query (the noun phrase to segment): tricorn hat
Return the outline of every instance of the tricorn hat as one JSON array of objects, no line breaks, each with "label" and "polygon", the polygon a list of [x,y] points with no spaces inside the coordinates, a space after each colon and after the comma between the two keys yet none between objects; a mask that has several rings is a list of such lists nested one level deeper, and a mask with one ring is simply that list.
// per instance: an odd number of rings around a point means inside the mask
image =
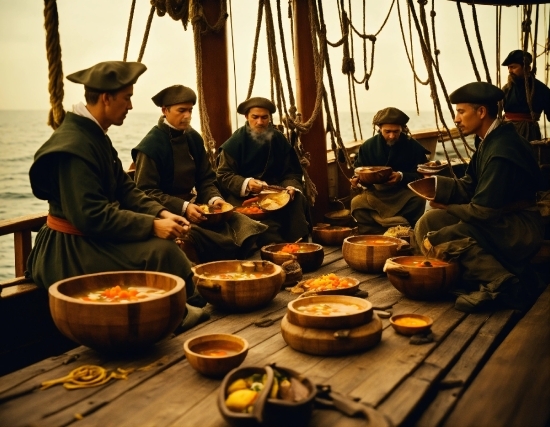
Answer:
[{"label": "tricorn hat", "polygon": [[483,82],[473,82],[460,87],[450,94],[450,99],[451,103],[456,104],[462,103],[481,104],[485,105],[495,103],[504,98],[504,92],[499,88],[489,83]]},{"label": "tricorn hat", "polygon": [[97,64],[89,68],[68,75],[67,79],[76,83],[82,84],[87,88],[97,91],[109,92],[118,90],[135,83],[140,75],[144,73],[147,68],[144,64],[136,62],[112,61],[105,61]]},{"label": "tricorn hat", "polygon": [[379,126],[383,124],[394,124],[404,126],[408,123],[409,117],[405,113],[398,109],[393,107],[387,107],[377,112],[373,118],[373,124]]},{"label": "tricorn hat", "polygon": [[241,114],[246,115],[249,110],[254,107],[257,107],[266,109],[272,114],[276,112],[276,107],[269,99],[261,97],[254,97],[248,99],[240,104],[237,109],[237,112]]},{"label": "tricorn hat", "polygon": [[168,106],[185,103],[191,103],[195,105],[197,98],[196,94],[191,88],[181,85],[173,85],[162,90],[154,96],[152,98],[153,102],[159,107]]},{"label": "tricorn hat", "polygon": [[[528,52],[521,50],[515,50],[510,52],[502,64],[502,66],[506,66],[511,64],[530,65],[532,61],[532,55]],[[524,55],[525,57],[525,63],[524,60]]]}]

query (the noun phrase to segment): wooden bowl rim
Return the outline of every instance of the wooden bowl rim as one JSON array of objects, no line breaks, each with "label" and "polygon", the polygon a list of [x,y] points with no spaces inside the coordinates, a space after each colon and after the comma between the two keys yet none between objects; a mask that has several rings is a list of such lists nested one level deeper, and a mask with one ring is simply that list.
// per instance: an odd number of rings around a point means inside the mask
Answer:
[{"label": "wooden bowl rim", "polygon": [[388,170],[392,170],[393,169],[389,166],[360,166],[354,169],[355,174],[356,173],[373,173],[384,172]]},{"label": "wooden bowl rim", "polygon": [[[407,255],[405,256],[400,256],[388,258],[388,262],[389,261],[396,263],[405,268],[418,269],[423,271],[431,269],[437,269],[458,266],[458,261],[446,261],[431,257],[426,257],[422,255]],[[431,261],[429,260],[434,260],[438,262],[443,262],[447,265],[432,265],[432,267],[420,267],[412,265],[408,265],[400,263],[399,261],[403,261],[405,259],[426,260]]]},{"label": "wooden bowl rim", "polygon": [[191,267],[192,272],[194,273],[194,277],[201,278],[205,280],[213,280],[209,277],[205,277],[203,273],[198,273],[197,270],[202,267],[215,264],[228,263],[245,263],[249,262],[258,263],[267,263],[274,266],[274,271],[267,276],[261,278],[239,279],[231,279],[233,278],[225,279],[219,278],[213,279],[217,282],[234,282],[245,283],[249,281],[255,281],[278,276],[282,270],[281,266],[268,260],[220,260],[218,261],[213,261],[196,265]]},{"label": "wooden bowl rim", "polygon": [[[347,243],[352,245],[363,246],[384,247],[399,246],[408,245],[409,243],[403,239],[391,236],[377,235],[353,235],[345,238],[343,243]],[[352,241],[356,239],[367,238],[372,238],[370,237],[378,239],[384,239],[384,240],[388,239],[394,242],[393,244],[383,245],[369,245],[364,243],[356,242]]]},{"label": "wooden bowl rim", "polygon": [[299,246],[305,245],[314,247],[314,249],[310,251],[305,252],[289,253],[289,255],[302,255],[310,253],[314,253],[322,251],[324,249],[322,245],[312,242],[299,242],[297,243],[274,243],[263,246],[259,251],[268,252],[274,254],[281,255],[277,253],[279,251],[273,251],[271,248],[278,246],[284,247],[285,245],[294,244],[301,245]]},{"label": "wooden bowl rim", "polygon": [[[234,334],[218,333],[214,333],[210,334],[205,334],[197,335],[186,340],[183,345],[185,354],[189,353],[198,358],[225,360],[230,359],[238,356],[248,351],[249,347],[248,341],[244,338]],[[194,344],[208,342],[210,341],[223,341],[236,342],[242,344],[242,349],[235,354],[224,356],[210,356],[194,352],[191,348]]]},{"label": "wooden bowl rim", "polygon": [[[180,277],[172,274],[161,272],[137,270],[128,270],[126,271],[115,271],[95,273],[70,277],[56,282],[48,288],[48,292],[51,297],[75,304],[92,305],[97,305],[103,307],[118,307],[137,304],[143,304],[159,300],[179,292],[185,288],[185,281]],[[60,285],[78,279],[82,279],[94,276],[94,277],[108,275],[119,274],[126,275],[135,274],[150,274],[162,276],[176,280],[176,285],[171,289],[167,291],[163,294],[156,297],[138,301],[130,301],[122,303],[110,304],[102,302],[88,301],[81,300],[64,294],[58,290]]]},{"label": "wooden bowl rim", "polygon": [[[433,324],[433,319],[428,316],[416,313],[403,313],[395,315],[390,317],[390,323],[395,330],[399,332],[398,328],[402,330],[412,334],[429,329]],[[409,326],[399,325],[395,323],[395,319],[405,318],[407,317],[414,318],[423,320],[427,322],[427,324],[422,326]]]},{"label": "wooden bowl rim", "polygon": [[[297,298],[287,304],[287,309],[298,315],[305,316],[309,318],[326,318],[339,319],[357,315],[361,313],[365,313],[373,309],[373,306],[371,302],[362,298],[346,295],[341,295],[327,294],[329,295],[308,296],[310,297]],[[362,305],[363,309],[356,312],[333,316],[326,316],[312,315],[298,311],[294,306],[294,304],[305,305],[317,302],[322,303],[323,301],[332,302],[340,302],[343,301],[350,304]]]},{"label": "wooden bowl rim", "polygon": [[[428,177],[419,179],[411,182],[407,184],[408,188],[416,194],[421,197],[429,201],[434,201],[435,199],[436,187],[437,183],[436,178],[435,176],[430,176]],[[419,182],[429,182],[425,180],[433,180],[434,182],[433,187],[434,185],[434,196],[430,197],[418,191],[415,187],[417,187]]]}]

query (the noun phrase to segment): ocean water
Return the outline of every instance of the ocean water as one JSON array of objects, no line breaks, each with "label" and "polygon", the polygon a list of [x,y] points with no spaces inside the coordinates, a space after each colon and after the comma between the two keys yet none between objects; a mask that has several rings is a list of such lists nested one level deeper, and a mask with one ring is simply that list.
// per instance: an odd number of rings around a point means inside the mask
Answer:
[{"label": "ocean water", "polygon": [[[47,111],[18,111],[0,110],[0,220],[5,220],[25,215],[39,213],[47,211],[47,203],[34,197],[30,187],[28,172],[33,160],[34,154],[53,132],[47,125]],[[159,113],[139,113],[131,111],[127,117],[123,126],[109,128],[109,135],[125,168],[131,164],[131,150],[158,120]],[[373,112],[360,113],[360,121],[362,128],[362,139],[359,133],[356,120],[356,135],[352,130],[350,114],[340,113],[341,132],[344,141],[353,141],[355,137],[359,140],[372,136],[372,122]],[[14,277],[13,235],[0,236],[0,281]],[[434,116],[433,112],[422,112],[418,117],[415,112],[406,112],[411,118],[409,123],[412,131],[431,128],[435,128]],[[452,126],[451,120],[447,119],[447,125]],[[199,129],[198,120],[193,123]]]}]

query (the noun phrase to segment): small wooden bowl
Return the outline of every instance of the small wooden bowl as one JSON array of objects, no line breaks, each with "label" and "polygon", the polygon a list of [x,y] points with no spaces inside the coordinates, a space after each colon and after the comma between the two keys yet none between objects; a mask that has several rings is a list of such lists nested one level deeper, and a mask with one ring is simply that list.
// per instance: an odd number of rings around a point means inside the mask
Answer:
[{"label": "small wooden bowl", "polygon": [[435,199],[436,191],[436,177],[428,177],[408,183],[408,187],[416,194],[421,197],[429,201],[433,201]]},{"label": "small wooden bowl", "polygon": [[[294,325],[306,328],[331,329],[347,329],[363,325],[367,323],[372,319],[373,311],[372,304],[368,301],[364,299],[345,295],[325,295],[321,296],[313,296],[296,299],[287,304],[287,317],[289,322]],[[327,303],[334,303],[357,306],[359,309],[349,314],[326,315],[320,315],[310,314],[302,310],[305,306],[316,304],[325,304]]]},{"label": "small wooden bowl", "polygon": [[344,239],[352,234],[353,230],[351,227],[333,226],[329,224],[319,225],[313,227],[312,232],[312,237],[313,241],[322,245],[331,246],[341,246]]},{"label": "small wooden bowl", "polygon": [[[186,312],[186,292],[184,280],[177,276],[165,273],[145,271],[117,271],[76,276],[56,282],[48,289],[50,311],[57,328],[66,336],[76,342],[102,352],[126,352],[149,346],[171,334],[181,322]],[[165,290],[165,293],[154,298],[124,303],[107,303],[81,300],[77,297],[83,294],[117,286],[145,286]]]},{"label": "small wooden bowl", "polygon": [[[406,241],[395,237],[376,235],[359,235],[347,237],[344,241],[342,247],[343,258],[347,262],[349,266],[358,271],[371,273],[382,272],[385,263],[388,258],[396,256],[400,249],[408,245]],[[376,242],[386,242],[381,244]]]},{"label": "small wooden bowl", "polygon": [[280,243],[263,246],[260,250],[260,254],[262,259],[270,261],[281,266],[285,261],[292,260],[294,256],[301,267],[303,272],[309,272],[317,270],[322,264],[324,257],[324,251],[321,245],[314,243],[296,243],[300,248],[300,252],[291,253],[281,252],[286,243]]},{"label": "small wooden bowl", "polygon": [[360,182],[364,184],[380,184],[384,183],[388,180],[392,173],[392,168],[388,166],[363,166],[355,169],[354,171],[355,175],[359,177]]},{"label": "small wooden bowl", "polygon": [[283,208],[289,203],[290,199],[290,194],[286,191],[277,192],[269,191],[263,191],[257,196],[259,197],[258,204],[262,209],[269,212],[278,210]]},{"label": "small wooden bowl", "polygon": [[430,317],[414,313],[404,314],[395,315],[390,318],[390,323],[395,330],[397,332],[403,335],[412,335],[423,332],[427,331],[432,327],[433,321]]},{"label": "small wooden bowl", "polygon": [[[241,364],[247,356],[249,345],[247,341],[239,336],[230,334],[208,334],[197,336],[189,339],[184,342],[183,347],[186,358],[191,366],[203,375],[211,377],[220,377],[224,375]],[[224,355],[208,354],[209,352],[219,351],[228,353]]]},{"label": "small wooden bowl", "polygon": [[232,215],[234,210],[234,206],[226,202],[222,205],[222,209],[220,211],[210,212],[203,212],[203,214],[207,219],[200,224],[204,226],[214,225],[218,224],[222,222],[226,222],[231,215]]}]

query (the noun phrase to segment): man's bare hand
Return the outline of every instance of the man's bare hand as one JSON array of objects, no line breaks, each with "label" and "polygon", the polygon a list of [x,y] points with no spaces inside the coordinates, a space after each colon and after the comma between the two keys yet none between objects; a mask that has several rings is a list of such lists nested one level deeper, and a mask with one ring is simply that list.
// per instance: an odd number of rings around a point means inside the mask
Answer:
[{"label": "man's bare hand", "polygon": [[353,188],[356,188],[358,186],[359,182],[359,178],[360,177],[354,176],[350,179],[350,183]]},{"label": "man's bare hand", "polygon": [[251,179],[248,183],[247,187],[250,192],[253,193],[258,193],[262,191],[262,186],[267,184],[261,180]]},{"label": "man's bare hand", "polygon": [[293,200],[296,192],[295,188],[291,186],[287,186],[286,189],[288,193],[290,196],[290,200]]},{"label": "man's bare hand", "polygon": [[189,230],[189,222],[184,217],[170,213],[165,210],[159,214],[160,218],[156,218],[153,222],[153,234],[159,238],[168,239],[174,239],[183,237]]},{"label": "man's bare hand", "polygon": [[204,213],[197,204],[190,203],[187,208],[185,214],[186,218],[192,223],[198,224],[206,220],[207,219],[204,215]]},{"label": "man's bare hand", "polygon": [[400,173],[393,171],[389,178],[384,184],[389,185],[394,185],[396,184],[402,180],[402,176]]}]

